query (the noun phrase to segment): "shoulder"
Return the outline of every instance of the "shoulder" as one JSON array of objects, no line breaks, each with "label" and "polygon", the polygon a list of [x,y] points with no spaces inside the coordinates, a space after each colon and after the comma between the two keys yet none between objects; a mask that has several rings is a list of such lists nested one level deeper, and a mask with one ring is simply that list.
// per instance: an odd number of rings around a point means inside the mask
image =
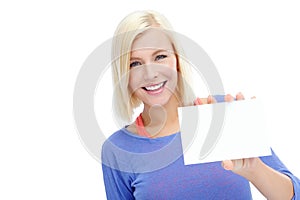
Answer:
[{"label": "shoulder", "polygon": [[102,146],[101,151],[101,157],[102,163],[109,166],[112,163],[116,163],[116,158],[120,156],[116,156],[121,152],[120,144],[121,146],[123,142],[124,143],[124,133],[123,129],[121,129],[115,132],[105,140]]},{"label": "shoulder", "polygon": [[125,128],[122,128],[116,131],[106,139],[102,146],[102,150],[108,149],[112,144],[117,145],[123,141],[124,140],[124,136],[125,134],[123,129]]},{"label": "shoulder", "polygon": [[135,141],[136,137],[140,137],[126,129],[128,128],[123,127],[115,132],[110,136],[109,136],[103,144],[102,147],[102,152],[115,151],[118,149],[128,150],[130,149],[130,145],[131,147]]},{"label": "shoulder", "polygon": [[101,153],[101,157],[102,165],[106,166],[112,169],[116,169],[120,171],[129,172],[132,170],[130,165],[129,162],[134,159],[141,150],[141,141],[139,137],[134,135],[135,134],[130,132],[125,128],[123,128],[115,132],[109,137],[105,141],[102,146]]},{"label": "shoulder", "polygon": [[116,131],[106,139],[105,143],[109,143],[107,142],[114,143],[116,145],[120,145],[124,143],[125,142],[131,141],[135,139],[140,138],[140,137],[136,132],[136,127],[133,125],[128,125]]}]

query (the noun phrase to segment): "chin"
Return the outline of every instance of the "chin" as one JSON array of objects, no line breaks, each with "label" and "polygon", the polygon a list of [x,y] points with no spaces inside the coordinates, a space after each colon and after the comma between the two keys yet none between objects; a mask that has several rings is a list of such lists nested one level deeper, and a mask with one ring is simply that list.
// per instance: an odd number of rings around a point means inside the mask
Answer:
[{"label": "chin", "polygon": [[166,96],[168,97],[162,97],[154,99],[148,99],[147,104],[150,106],[163,106],[167,104],[171,98],[171,96]]}]

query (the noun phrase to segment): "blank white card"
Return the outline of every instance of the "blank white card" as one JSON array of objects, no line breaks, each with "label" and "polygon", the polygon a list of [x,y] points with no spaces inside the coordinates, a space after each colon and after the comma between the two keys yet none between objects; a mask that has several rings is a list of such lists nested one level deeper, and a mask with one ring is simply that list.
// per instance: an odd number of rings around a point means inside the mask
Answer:
[{"label": "blank white card", "polygon": [[212,162],[225,160],[255,157],[271,155],[270,145],[267,132],[262,102],[257,99],[253,99],[247,100],[202,105],[178,108],[180,120],[181,135],[183,152],[184,152],[184,161],[185,165]]}]

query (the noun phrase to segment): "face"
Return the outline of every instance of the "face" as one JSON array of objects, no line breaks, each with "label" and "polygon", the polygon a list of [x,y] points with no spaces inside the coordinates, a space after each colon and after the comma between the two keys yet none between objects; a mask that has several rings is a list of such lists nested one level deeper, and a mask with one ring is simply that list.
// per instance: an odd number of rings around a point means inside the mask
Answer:
[{"label": "face", "polygon": [[162,106],[169,102],[171,96],[175,94],[175,90],[177,83],[177,65],[176,58],[172,44],[166,34],[161,30],[153,28],[155,29],[150,29],[144,32],[136,38],[132,45],[130,60],[130,65],[129,88],[132,94],[143,102],[145,106],[162,105]]}]

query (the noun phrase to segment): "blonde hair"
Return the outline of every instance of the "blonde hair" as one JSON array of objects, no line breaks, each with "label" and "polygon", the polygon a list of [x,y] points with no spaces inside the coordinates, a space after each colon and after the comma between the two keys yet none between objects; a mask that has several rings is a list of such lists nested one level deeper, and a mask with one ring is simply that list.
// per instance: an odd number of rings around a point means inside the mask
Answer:
[{"label": "blonde hair", "polygon": [[[128,87],[130,64],[130,54],[133,42],[139,34],[153,27],[158,27],[170,33],[172,32],[172,27],[166,18],[162,15],[154,11],[137,11],[130,14],[123,19],[118,26],[114,34],[114,37],[112,43],[112,70],[114,91],[113,104],[113,113],[122,120],[127,122],[131,122],[134,111],[141,103],[141,101],[130,94]],[[190,66],[184,58],[184,54],[183,50],[176,40],[174,34],[168,34],[176,55],[178,72],[178,80],[175,94],[176,94],[179,101],[179,105],[182,106],[192,105],[195,98],[191,87]]]}]

